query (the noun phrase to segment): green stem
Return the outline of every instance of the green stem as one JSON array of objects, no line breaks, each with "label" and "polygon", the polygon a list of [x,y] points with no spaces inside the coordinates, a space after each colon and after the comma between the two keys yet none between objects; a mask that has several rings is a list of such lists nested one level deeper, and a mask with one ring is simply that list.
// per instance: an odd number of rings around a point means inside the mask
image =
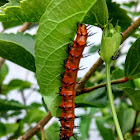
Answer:
[{"label": "green stem", "polygon": [[106,70],[107,84],[108,96],[110,103],[113,117],[116,128],[118,134],[119,140],[124,140],[123,137],[119,124],[117,117],[117,116],[115,108],[113,101],[113,97],[111,88],[110,75],[110,64],[108,63],[106,63]]}]

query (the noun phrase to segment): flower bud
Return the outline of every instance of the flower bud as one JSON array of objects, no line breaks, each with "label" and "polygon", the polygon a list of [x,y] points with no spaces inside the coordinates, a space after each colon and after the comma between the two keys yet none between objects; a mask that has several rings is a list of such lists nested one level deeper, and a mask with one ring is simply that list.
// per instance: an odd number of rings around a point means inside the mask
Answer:
[{"label": "flower bud", "polygon": [[101,58],[106,62],[104,63],[110,63],[111,61],[112,56],[116,56],[115,55],[117,52],[119,48],[121,41],[121,27],[117,25],[116,25],[115,29],[112,24],[108,24],[104,29],[103,31],[101,45],[101,49],[100,54]]}]

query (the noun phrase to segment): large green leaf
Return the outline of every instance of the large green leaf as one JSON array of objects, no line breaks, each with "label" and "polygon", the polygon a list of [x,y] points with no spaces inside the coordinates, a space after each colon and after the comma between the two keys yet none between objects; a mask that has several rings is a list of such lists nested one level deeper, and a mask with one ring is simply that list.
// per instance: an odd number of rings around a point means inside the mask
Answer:
[{"label": "large green leaf", "polygon": [[121,30],[122,32],[126,30],[131,24],[132,20],[131,19],[127,14],[127,11],[120,7],[120,4],[115,3],[117,2],[112,2],[112,0],[107,0],[107,4],[109,13],[109,19],[113,21],[110,22],[115,26],[118,21],[119,25],[120,27],[121,25]]},{"label": "large green leaf", "polygon": [[1,33],[0,36],[0,56],[13,62],[17,64],[34,72],[35,72],[35,66],[34,51],[35,41],[33,37],[31,35],[27,34],[19,33],[15,34],[11,34]]},{"label": "large green leaf", "polygon": [[123,133],[123,135],[127,132],[129,132],[132,128],[134,123],[135,117],[135,110],[133,108],[129,108],[127,105],[122,103],[119,108],[118,111],[117,116],[118,114],[118,118],[122,133]]},{"label": "large green leaf", "polygon": [[140,98],[140,90],[135,90],[130,88],[126,88],[128,89],[125,89],[125,91],[127,95],[131,101],[133,105],[134,108],[138,111],[140,111],[140,100],[139,102]]},{"label": "large green leaf", "polygon": [[125,75],[131,79],[140,78],[140,36],[133,44],[129,50],[125,61]]},{"label": "large green leaf", "polygon": [[38,22],[40,19],[42,15],[45,11],[46,7],[51,1],[47,0],[9,0],[9,3],[8,3],[1,7],[0,17],[0,21],[17,21],[15,20],[22,22]]},{"label": "large green leaf", "polygon": [[[59,96],[55,93],[59,92],[58,88],[61,84],[60,77],[60,73],[64,71],[64,67],[62,66],[63,62],[64,59],[68,57],[68,55],[66,52],[67,44],[71,42],[69,38],[74,38],[76,27],[77,29],[76,23],[78,22],[82,22],[88,15],[90,10],[91,11],[92,11],[96,0],[87,0],[89,1],[81,0],[54,0],[47,8],[47,10],[40,20],[40,25],[37,33],[36,42],[36,66],[37,70],[36,74],[38,82],[41,92],[48,107],[52,114],[52,115],[56,115],[57,109],[55,106],[59,105],[61,100]],[[94,20],[92,24],[96,23],[95,22]]]}]

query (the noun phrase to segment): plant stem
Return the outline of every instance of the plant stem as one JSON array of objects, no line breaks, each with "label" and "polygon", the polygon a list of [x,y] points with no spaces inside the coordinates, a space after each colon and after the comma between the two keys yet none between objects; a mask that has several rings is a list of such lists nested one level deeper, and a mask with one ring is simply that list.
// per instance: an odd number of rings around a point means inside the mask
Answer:
[{"label": "plant stem", "polygon": [[31,24],[31,22],[25,22],[22,26],[18,31],[19,32],[24,32],[28,29]]},{"label": "plant stem", "polygon": [[24,135],[18,138],[18,140],[28,140],[34,135],[39,132],[41,128],[44,128],[45,124],[47,124],[50,119],[52,118],[51,113],[52,112],[48,112],[48,114],[39,122],[38,123],[38,124]]},{"label": "plant stem", "polygon": [[110,103],[113,117],[116,128],[118,134],[119,140],[124,140],[123,137],[119,124],[117,117],[117,116],[114,104],[113,99],[112,91],[111,87],[110,76],[110,64],[108,63],[106,63],[106,72],[107,84],[108,96]]},{"label": "plant stem", "polygon": [[[89,92],[102,87],[106,87],[107,84],[104,82],[105,83],[101,83],[97,85],[86,88],[85,88],[76,96],[78,96],[82,94],[89,93]],[[116,84],[124,83],[130,80],[128,77],[124,77],[119,79],[113,80],[111,81],[111,85]]]},{"label": "plant stem", "polygon": [[41,128],[41,140],[45,140],[45,136],[43,128]]}]

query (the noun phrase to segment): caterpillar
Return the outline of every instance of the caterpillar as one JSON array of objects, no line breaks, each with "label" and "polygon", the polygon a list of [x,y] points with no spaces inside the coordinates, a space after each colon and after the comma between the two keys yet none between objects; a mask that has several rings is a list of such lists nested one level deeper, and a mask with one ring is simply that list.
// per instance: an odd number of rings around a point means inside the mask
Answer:
[{"label": "caterpillar", "polygon": [[86,25],[81,23],[77,23],[78,28],[77,33],[76,39],[73,41],[73,45],[71,47],[70,43],[68,46],[68,50],[69,56],[67,60],[64,60],[65,68],[65,73],[63,73],[61,74],[62,82],[62,86],[63,87],[59,88],[60,92],[60,96],[62,97],[62,101],[61,102],[60,107],[62,110],[61,116],[60,119],[61,126],[60,129],[60,140],[69,140],[71,136],[74,136],[73,131],[74,127],[75,112],[74,114],[75,104],[75,94],[76,96],[75,90],[75,86],[77,83],[76,81],[77,77],[77,73],[79,69],[79,64],[80,60],[83,56],[82,53],[86,45],[88,34],[87,30],[88,30]]}]

